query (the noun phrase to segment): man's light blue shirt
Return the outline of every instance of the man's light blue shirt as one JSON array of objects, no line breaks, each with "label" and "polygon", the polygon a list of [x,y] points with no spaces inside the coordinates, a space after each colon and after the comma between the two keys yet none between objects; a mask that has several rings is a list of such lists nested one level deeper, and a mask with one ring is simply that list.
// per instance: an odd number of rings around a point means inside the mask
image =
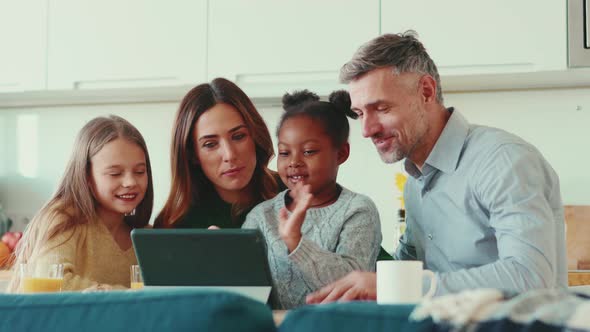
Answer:
[{"label": "man's light blue shirt", "polygon": [[404,189],[407,229],[396,252],[396,258],[407,260],[422,260],[426,268],[436,272],[438,284],[436,295],[476,288],[496,288],[520,292],[535,288],[567,287],[567,270],[564,216],[558,176],[537,149],[517,136],[498,129],[469,124],[462,115],[450,108],[451,116],[421,170],[406,158],[405,167],[410,176]]}]

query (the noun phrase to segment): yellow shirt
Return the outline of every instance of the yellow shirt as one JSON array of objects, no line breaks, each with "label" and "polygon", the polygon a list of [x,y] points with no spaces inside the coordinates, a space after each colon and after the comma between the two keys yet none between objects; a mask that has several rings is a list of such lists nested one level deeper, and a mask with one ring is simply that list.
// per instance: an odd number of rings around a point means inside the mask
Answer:
[{"label": "yellow shirt", "polygon": [[62,289],[68,291],[82,290],[96,285],[109,285],[116,289],[130,288],[130,266],[138,263],[132,246],[127,250],[122,250],[115,241],[111,234],[103,223],[97,220],[87,224],[77,226],[55,237],[48,242],[30,258],[28,263],[34,265],[35,269],[48,269],[51,264],[60,263],[64,265],[64,279]]}]

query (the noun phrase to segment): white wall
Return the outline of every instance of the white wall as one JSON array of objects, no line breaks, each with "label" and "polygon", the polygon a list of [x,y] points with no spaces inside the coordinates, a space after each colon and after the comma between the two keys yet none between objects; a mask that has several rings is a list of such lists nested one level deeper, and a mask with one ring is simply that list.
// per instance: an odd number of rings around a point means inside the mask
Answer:
[{"label": "white wall", "polygon": [[[173,117],[177,107],[176,103],[142,104],[56,107],[25,109],[0,109],[0,200],[9,215],[19,222],[24,218],[30,218],[51,194],[57,183],[69,156],[75,135],[85,122],[98,115],[116,114],[124,117],[137,126],[147,141],[153,167],[155,195],[154,216],[163,205],[169,188],[169,147]],[[564,204],[590,204],[590,195],[586,192],[590,185],[590,176],[585,173],[586,164],[590,161],[585,144],[590,142],[590,89],[571,89],[567,90],[551,90],[504,92],[456,93],[445,95],[446,105],[457,107],[471,122],[499,127],[515,133],[537,146],[556,170],[561,180]],[[399,194],[394,185],[394,174],[400,170],[401,164],[387,165],[382,163],[370,141],[361,137],[358,122],[351,122],[351,157],[341,168],[339,182],[348,188],[371,196],[380,210],[384,239],[383,246],[390,251],[393,247],[393,226],[399,202],[397,198]],[[29,114],[38,116],[38,150],[36,154],[39,164],[37,178],[26,178],[18,174],[18,154],[29,150],[18,151],[16,124],[20,116]],[[273,135],[281,109],[264,107],[260,110]]]},{"label": "white wall", "polygon": [[[87,121],[99,115],[117,114],[132,122],[144,136],[149,150],[153,171],[155,194],[155,212],[159,211],[166,197],[170,179],[169,150],[173,117],[177,104],[158,104],[109,105],[91,106],[76,106],[24,109],[0,109],[0,151],[1,155],[0,172],[0,200],[9,216],[20,223],[24,217],[29,219],[52,193],[58,182],[68,161],[76,134]],[[38,153],[39,171],[36,178],[23,177],[19,172],[18,163],[19,153],[27,153],[28,149],[24,151],[17,151],[18,139],[16,128],[19,118],[25,115],[36,115],[38,119]]]}]

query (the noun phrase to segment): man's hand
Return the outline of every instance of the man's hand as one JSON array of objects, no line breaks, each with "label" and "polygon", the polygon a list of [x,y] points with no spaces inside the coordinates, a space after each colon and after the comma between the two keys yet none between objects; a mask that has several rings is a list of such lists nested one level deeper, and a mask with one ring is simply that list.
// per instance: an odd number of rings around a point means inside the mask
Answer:
[{"label": "man's hand", "polygon": [[376,274],[372,272],[353,271],[344,277],[307,296],[306,300],[307,304],[327,303],[337,301],[366,300],[376,300]]},{"label": "man's hand", "polygon": [[294,206],[293,211],[290,216],[286,208],[282,208],[279,212],[279,220],[278,229],[280,237],[285,243],[290,253],[291,252],[296,249],[299,244],[301,237],[301,227],[304,221],[307,210],[311,203],[313,196],[310,192],[310,185],[303,185],[298,184],[295,189],[291,190],[290,195],[294,200]]}]

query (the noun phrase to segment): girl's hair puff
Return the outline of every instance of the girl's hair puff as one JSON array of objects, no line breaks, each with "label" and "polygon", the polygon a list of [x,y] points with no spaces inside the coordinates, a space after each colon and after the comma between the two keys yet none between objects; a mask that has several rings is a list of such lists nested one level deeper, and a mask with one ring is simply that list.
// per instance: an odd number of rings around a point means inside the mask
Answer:
[{"label": "girl's hair puff", "polygon": [[318,95],[308,90],[301,90],[291,94],[287,93],[283,96],[282,100],[284,112],[279,122],[276,133],[278,136],[285,121],[295,117],[306,116],[320,123],[328,136],[332,139],[334,146],[339,147],[348,141],[350,129],[347,117],[355,119],[359,116],[351,110],[351,101],[348,92],[341,90],[332,92],[329,97],[329,101],[321,101]]}]

